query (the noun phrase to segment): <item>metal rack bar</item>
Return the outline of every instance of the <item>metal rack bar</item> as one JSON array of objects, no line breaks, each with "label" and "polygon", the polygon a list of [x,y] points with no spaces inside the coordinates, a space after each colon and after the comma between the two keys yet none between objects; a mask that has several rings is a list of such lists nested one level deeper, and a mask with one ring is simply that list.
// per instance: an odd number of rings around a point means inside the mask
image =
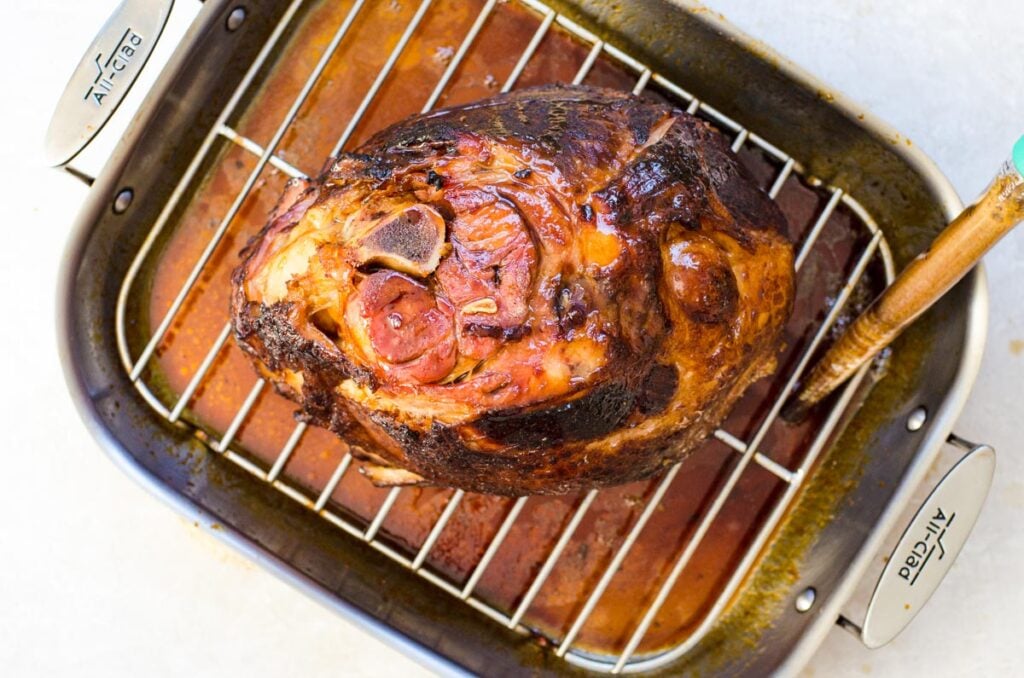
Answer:
[{"label": "metal rack bar", "polygon": [[[319,515],[340,528],[350,535],[357,539],[362,540],[363,530],[357,526],[346,520],[334,512],[325,509],[319,511]],[[370,542],[372,546],[379,542]]]},{"label": "metal rack bar", "polygon": [[815,242],[837,206],[841,200],[844,193],[841,189],[833,189],[831,197],[803,242],[794,263],[794,268],[799,271],[806,259]]},{"label": "metal rack bar", "polygon": [[610,563],[606,568],[601,578],[567,633],[560,643],[556,651],[556,656],[563,657],[569,649],[584,624],[590,616],[614,576],[617,572],[637,539],[664,496],[679,470],[681,464],[677,463],[663,476],[641,514],[629,532]]},{"label": "metal rack bar", "polygon": [[557,14],[552,10],[548,9],[544,19],[533,35],[530,42],[520,57],[511,73],[500,90],[501,93],[508,93],[512,89],[525,68],[527,64],[548,31]]},{"label": "metal rack bar", "polygon": [[225,452],[229,447],[234,437],[246,418],[266,383],[265,379],[259,378],[252,388],[220,441],[213,445],[214,450],[220,452]]},{"label": "metal rack bar", "polygon": [[216,451],[221,452],[224,458],[234,463],[259,479],[265,480],[265,471],[258,465],[241,455],[229,449],[223,450],[218,450],[214,447]]},{"label": "metal rack bar", "polygon": [[632,95],[640,95],[647,85],[651,77],[652,73],[649,69],[644,69],[639,78],[632,91]]},{"label": "metal rack bar", "polygon": [[346,452],[342,458],[328,482],[320,494],[314,506],[314,510],[318,512],[323,510],[351,463],[352,457],[350,453]]},{"label": "metal rack bar", "polygon": [[777,161],[785,163],[792,159],[789,155],[785,153],[756,133],[751,131],[749,135],[751,142],[774,157]]},{"label": "metal rack bar", "polygon": [[[843,194],[842,203],[860,220],[861,224],[867,228],[869,232],[874,234],[882,231],[871,216],[859,202],[847,193]],[[896,277],[895,262],[890,248],[883,234],[878,246],[878,252],[882,261],[885,277],[887,284],[892,282]]]},{"label": "metal rack bar", "polygon": [[637,73],[640,73],[647,69],[647,66],[630,55],[611,44],[606,44],[604,51],[618,61]]},{"label": "metal rack bar", "polygon": [[[265,149],[253,140],[240,134],[235,130],[226,124],[222,124],[216,128],[217,133],[243,149],[259,157],[265,154]],[[278,156],[271,154],[269,160],[269,164],[292,178],[305,178],[306,176],[302,171],[296,168]]]},{"label": "metal rack bar", "polygon": [[589,73],[602,51],[604,46],[604,42],[599,40],[592,47],[585,60],[576,74],[572,81],[573,85],[580,85]]},{"label": "metal rack bar", "polygon": [[267,475],[267,480],[272,483],[277,479],[294,450],[299,443],[308,425],[304,422],[300,422],[292,432]]},{"label": "metal rack bar", "polygon": [[533,579],[527,591],[507,624],[509,628],[514,628],[520,621],[530,606],[543,585],[547,580],[561,555],[597,496],[599,490],[591,489],[584,497],[574,512],[569,522],[564,528],[537,575]]},{"label": "metal rack bar", "polygon": [[449,498],[444,510],[433,526],[427,537],[424,541],[411,564],[412,570],[417,570],[421,567],[443,530],[454,514],[465,494],[465,490],[457,489]]},{"label": "metal rack bar", "polygon": [[460,64],[496,5],[497,0],[488,0],[468,32],[422,109],[421,113],[429,112],[436,104],[452,76]]},{"label": "metal rack bar", "polygon": [[[775,475],[781,480],[788,483],[792,483],[798,476],[798,474],[789,470],[766,455],[760,452],[754,452],[754,461],[767,470]],[[745,454],[748,448],[742,441],[731,434],[721,429],[717,429],[714,433],[715,438],[724,443],[737,452],[741,454]]]},{"label": "metal rack bar", "polygon": [[749,130],[743,128],[734,140],[731,146],[731,150],[734,152],[738,152],[742,147],[747,140],[749,136]]},{"label": "metal rack bar", "polygon": [[789,157],[786,161],[768,192],[770,198],[775,199],[779,193],[792,172],[795,164],[793,159]]},{"label": "metal rack bar", "polygon": [[374,518],[362,536],[364,541],[371,541],[376,535],[391,509],[397,500],[402,488],[399,485],[390,489],[385,499]]},{"label": "metal rack bar", "polygon": [[656,73],[651,77],[657,85],[666,90],[680,100],[687,102],[692,102],[697,98],[689,92],[660,74]]},{"label": "metal rack bar", "polygon": [[700,111],[712,119],[721,126],[734,133],[739,133],[744,129],[740,124],[717,109],[702,101],[700,105]]},{"label": "metal rack bar", "polygon": [[330,153],[331,156],[336,156],[340,153],[360,122],[402,53],[425,14],[433,0],[423,0],[411,20],[369,89]]},{"label": "metal rack bar", "polygon": [[231,334],[231,323],[228,321],[198,367],[196,372],[190,380],[167,417],[171,423],[176,422],[198,388],[203,379]]},{"label": "metal rack bar", "polygon": [[524,496],[517,498],[505,518],[481,559],[459,594],[462,599],[468,598],[481,578],[514,524],[528,498]]},{"label": "metal rack bar", "polygon": [[270,485],[301,505],[306,508],[312,508],[313,502],[302,492],[279,480],[268,480]]},{"label": "metal rack bar", "polygon": [[[583,42],[592,44],[600,41],[599,37],[565,15],[559,14],[556,18],[556,23],[577,37]],[[520,0],[521,4],[531,7],[536,11],[542,14],[547,7],[544,3],[536,0]]]},{"label": "metal rack bar", "polygon": [[275,132],[270,142],[264,150],[240,191],[219,224],[184,283],[147,344],[132,370],[130,375],[133,380],[137,379],[153,354],[221,240],[257,181],[261,173],[319,78],[334,52],[347,32],[365,0],[357,0],[338,29]]}]

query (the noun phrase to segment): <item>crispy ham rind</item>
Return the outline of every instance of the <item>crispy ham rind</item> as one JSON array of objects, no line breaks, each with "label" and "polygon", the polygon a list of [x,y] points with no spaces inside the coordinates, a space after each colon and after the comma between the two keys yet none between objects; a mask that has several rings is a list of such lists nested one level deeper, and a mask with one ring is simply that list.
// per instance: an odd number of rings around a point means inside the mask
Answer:
[{"label": "crispy ham rind", "polygon": [[316,180],[291,182],[265,229],[247,245],[233,279],[232,314],[236,339],[280,392],[302,405],[302,417],[347,439],[371,480],[383,485],[428,484],[503,495],[556,494],[643,479],[681,459],[707,436],[751,382],[771,372],[793,296],[793,256],[782,211],[751,181],[718,131],[681,111],[619,92],[575,86],[546,86],[411,118],[379,133],[354,153],[340,155]]}]

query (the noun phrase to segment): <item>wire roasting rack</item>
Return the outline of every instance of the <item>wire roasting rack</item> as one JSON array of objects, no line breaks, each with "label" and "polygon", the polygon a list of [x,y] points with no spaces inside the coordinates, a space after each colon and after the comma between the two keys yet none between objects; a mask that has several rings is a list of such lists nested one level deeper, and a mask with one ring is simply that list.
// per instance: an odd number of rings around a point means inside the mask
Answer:
[{"label": "wire roasting rack", "polygon": [[[840,204],[853,213],[867,237],[849,275],[825,312],[824,320],[788,373],[775,376],[784,384],[751,436],[744,440],[720,428],[713,435],[739,457],[700,517],[687,542],[656,587],[620,653],[600,656],[576,646],[578,637],[681,469],[677,463],[655,480],[646,501],[563,635],[549,639],[557,656],[591,670],[614,673],[651,670],[670,663],[691,649],[715,622],[748,573],[835,430],[866,373],[863,369],[842,391],[795,468],[788,468],[761,447],[788,394],[793,390],[819,345],[826,339],[872,262],[881,262],[886,284],[893,279],[893,262],[883,234],[863,207],[844,191],[805,175],[801,163],[762,137],[538,0],[519,0],[539,19],[536,29],[499,91],[512,90],[547,34],[556,25],[587,45],[589,50],[572,83],[582,83],[599,59],[610,59],[635,74],[634,94],[653,86],[691,113],[707,119],[732,138],[734,152],[746,146],[760,149],[776,171],[768,192],[774,199],[794,173],[825,196],[824,205],[798,247],[795,265],[799,271]],[[356,0],[338,27],[268,142],[262,146],[227,124],[260,77],[306,0],[292,0],[176,185],[127,272],[116,303],[116,331],[122,365],[145,400],[171,424],[180,421],[221,351],[232,341],[230,323],[226,323],[174,403],[166,404],[144,379],[159,347],[265,168],[269,165],[292,178],[306,175],[274,153],[368,2]],[[353,462],[346,453],[318,494],[312,495],[292,484],[282,472],[308,427],[298,422],[269,469],[253,461],[233,443],[268,383],[258,379],[219,438],[206,438],[212,450],[295,501],[501,625],[531,634],[523,620],[598,496],[597,489],[582,495],[512,611],[502,611],[474,592],[530,498],[513,500],[484,552],[465,581],[452,581],[427,566],[431,551],[467,495],[461,490],[454,491],[418,549],[408,553],[381,539],[381,528],[403,490],[392,488],[371,520],[363,523],[333,509],[329,500]],[[205,161],[226,140],[258,158],[242,188],[220,220],[173,301],[138,355],[132,355],[128,334],[130,299],[138,276],[196,180]],[[647,656],[637,651],[679,579],[750,464],[761,466],[785,485],[706,617],[682,644]],[[333,147],[332,156],[345,148],[432,6],[432,0],[422,0]],[[498,0],[486,0],[421,110],[433,109],[487,22],[493,20]]]}]

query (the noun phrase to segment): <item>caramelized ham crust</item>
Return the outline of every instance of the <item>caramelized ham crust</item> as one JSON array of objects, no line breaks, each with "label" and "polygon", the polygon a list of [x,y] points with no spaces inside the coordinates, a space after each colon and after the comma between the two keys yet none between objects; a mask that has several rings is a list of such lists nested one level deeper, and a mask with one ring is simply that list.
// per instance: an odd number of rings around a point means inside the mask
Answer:
[{"label": "caramelized ham crust", "polygon": [[379,133],[354,153],[340,155],[315,181],[291,183],[261,234],[250,242],[234,275],[232,313],[236,337],[264,374],[316,424],[330,428],[351,443],[366,475],[379,484],[425,483],[507,495],[560,493],[645,478],[676,461],[705,438],[750,383],[771,372],[793,295],[793,259],[783,214],[743,171],[720,133],[684,112],[622,93],[582,87],[547,85],[409,119]]}]

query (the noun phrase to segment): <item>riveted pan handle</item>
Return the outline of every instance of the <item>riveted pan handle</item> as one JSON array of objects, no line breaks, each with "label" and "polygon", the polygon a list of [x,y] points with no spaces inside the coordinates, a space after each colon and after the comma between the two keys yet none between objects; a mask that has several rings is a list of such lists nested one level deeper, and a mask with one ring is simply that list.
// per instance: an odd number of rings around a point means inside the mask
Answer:
[{"label": "riveted pan handle", "polygon": [[978,517],[990,487],[995,467],[995,452],[989,445],[971,443],[951,434],[948,442],[967,451],[934,488],[908,525],[888,559],[869,603],[863,623],[859,626],[844,616],[839,618],[839,625],[858,636],[868,648],[877,648],[888,643],[911,622],[939,585],[957,557]]},{"label": "riveted pan handle", "polygon": [[100,30],[75,69],[57,105],[46,134],[44,151],[46,163],[56,167],[66,165],[83,150],[110,119],[140,74],[167,23],[174,0],[123,0]]}]

